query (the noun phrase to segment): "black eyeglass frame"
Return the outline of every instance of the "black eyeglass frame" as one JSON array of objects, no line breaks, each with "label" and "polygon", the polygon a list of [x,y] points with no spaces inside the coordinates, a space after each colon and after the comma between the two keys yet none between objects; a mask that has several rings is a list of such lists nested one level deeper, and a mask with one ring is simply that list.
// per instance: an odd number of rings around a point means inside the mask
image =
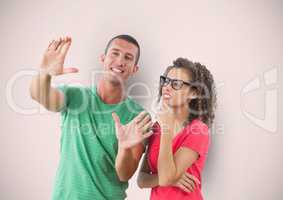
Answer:
[{"label": "black eyeglass frame", "polygon": [[[172,79],[168,77],[161,75],[160,78],[160,83],[161,87],[167,86],[170,82],[171,83],[171,87],[176,90],[180,90],[184,85],[192,86],[192,82],[189,82],[177,79]],[[173,84],[175,83],[182,83],[180,84]],[[181,85],[178,87],[176,87],[176,85]]]}]

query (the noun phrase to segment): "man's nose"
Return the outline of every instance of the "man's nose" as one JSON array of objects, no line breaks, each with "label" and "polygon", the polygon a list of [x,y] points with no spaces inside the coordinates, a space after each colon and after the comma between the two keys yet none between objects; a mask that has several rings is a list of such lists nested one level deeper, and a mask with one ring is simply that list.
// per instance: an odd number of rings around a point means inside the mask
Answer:
[{"label": "man's nose", "polygon": [[117,64],[120,66],[124,66],[125,61],[123,57],[124,56],[119,56],[117,59]]}]

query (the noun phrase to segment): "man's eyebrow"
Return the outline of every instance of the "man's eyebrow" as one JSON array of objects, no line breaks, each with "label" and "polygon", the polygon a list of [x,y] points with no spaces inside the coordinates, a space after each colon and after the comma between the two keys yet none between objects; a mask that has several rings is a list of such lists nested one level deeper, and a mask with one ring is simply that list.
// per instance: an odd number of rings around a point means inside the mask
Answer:
[{"label": "man's eyebrow", "polygon": [[126,55],[131,57],[134,58],[134,55],[130,53],[126,53]]},{"label": "man's eyebrow", "polygon": [[[112,51],[116,51],[120,52],[120,49],[116,48],[111,48]],[[127,52],[126,55],[128,56],[132,56],[130,57],[134,58],[134,55],[130,53]]]},{"label": "man's eyebrow", "polygon": [[116,48],[112,48],[109,50],[116,51],[120,51],[120,50]]}]

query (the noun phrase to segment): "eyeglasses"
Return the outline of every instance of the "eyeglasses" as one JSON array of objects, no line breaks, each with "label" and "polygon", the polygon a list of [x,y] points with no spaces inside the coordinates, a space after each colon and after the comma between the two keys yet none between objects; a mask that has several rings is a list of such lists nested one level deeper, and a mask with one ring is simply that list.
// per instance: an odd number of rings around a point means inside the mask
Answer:
[{"label": "eyeglasses", "polygon": [[161,87],[167,86],[170,82],[171,83],[171,87],[176,90],[178,90],[182,88],[184,84],[185,85],[191,86],[192,84],[190,82],[186,82],[181,80],[175,79],[171,79],[165,76],[160,76],[160,83]]}]

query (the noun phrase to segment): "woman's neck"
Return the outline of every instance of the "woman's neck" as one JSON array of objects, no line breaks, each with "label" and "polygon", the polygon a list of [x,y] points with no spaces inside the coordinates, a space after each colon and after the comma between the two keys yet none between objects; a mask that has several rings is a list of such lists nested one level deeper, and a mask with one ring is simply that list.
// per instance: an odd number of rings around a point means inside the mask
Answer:
[{"label": "woman's neck", "polygon": [[185,124],[188,120],[189,114],[189,110],[188,106],[183,106],[179,107],[171,107],[172,111],[171,109],[173,116],[174,114],[175,123],[175,127],[176,129],[175,134],[178,134],[176,133],[180,131],[179,130],[183,128]]},{"label": "woman's neck", "polygon": [[171,108],[172,110],[174,115],[175,115],[176,120],[180,122],[183,122],[187,120],[189,115],[189,109],[187,105],[182,105],[184,106],[172,107]]}]

